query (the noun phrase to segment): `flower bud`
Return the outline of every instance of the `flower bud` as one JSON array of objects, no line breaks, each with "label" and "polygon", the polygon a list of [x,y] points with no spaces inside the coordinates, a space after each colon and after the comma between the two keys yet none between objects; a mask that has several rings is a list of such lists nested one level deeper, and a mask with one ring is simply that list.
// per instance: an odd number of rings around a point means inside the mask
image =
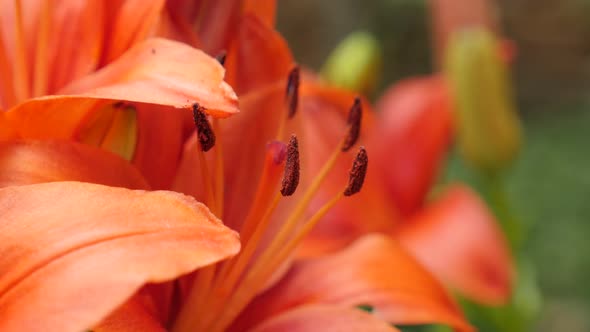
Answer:
[{"label": "flower bud", "polygon": [[334,49],[322,68],[321,73],[322,77],[332,84],[341,87],[369,95],[373,92],[377,84],[381,68],[381,50],[378,42],[370,33],[359,31],[350,34]]},{"label": "flower bud", "polygon": [[483,29],[472,29],[458,32],[453,35],[447,50],[445,71],[453,93],[458,145],[464,159],[478,169],[485,172],[495,172],[507,166],[515,158],[519,151],[521,143],[521,128],[513,98],[507,68],[498,51],[498,43],[493,34]]}]

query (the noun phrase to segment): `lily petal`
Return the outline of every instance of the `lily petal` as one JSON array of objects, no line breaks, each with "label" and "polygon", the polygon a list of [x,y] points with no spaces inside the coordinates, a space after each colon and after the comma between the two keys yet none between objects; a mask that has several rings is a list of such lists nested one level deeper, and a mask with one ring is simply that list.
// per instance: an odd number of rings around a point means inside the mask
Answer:
[{"label": "lily petal", "polygon": [[[186,139],[184,126],[188,122],[192,124],[192,129],[194,132],[194,123],[192,119],[191,112],[172,112],[167,107],[156,105],[146,105],[145,104],[137,106],[137,119],[139,126],[137,142],[133,159],[133,163],[143,174],[154,189],[166,189],[170,187],[178,167],[180,160],[183,145]],[[195,171],[199,168],[191,169],[190,175],[194,178]]]},{"label": "lily petal", "polygon": [[237,103],[236,96],[229,85],[223,81],[225,72],[224,68],[213,58],[200,51],[182,43],[158,38],[153,38],[145,41],[132,48],[107,67],[68,86],[60,92],[67,94],[80,94],[92,98],[98,98],[140,102],[167,106],[182,107],[189,106],[196,102],[207,109],[210,114],[223,117],[237,112]]},{"label": "lily petal", "polygon": [[239,250],[239,237],[212,215],[205,206],[184,195],[172,192],[144,192],[77,182],[56,182],[23,186],[0,188],[0,207],[3,212],[0,222],[0,297],[0,331],[82,331],[96,324],[129,298],[145,283],[166,281],[233,255]]},{"label": "lily petal", "polygon": [[50,96],[30,100],[9,110],[6,115],[24,138],[72,138],[83,120],[94,110],[100,109],[101,104],[122,101],[153,104],[181,108],[188,108],[196,102],[203,106],[214,116],[227,116],[237,112],[237,98],[230,87],[223,81],[224,69],[214,59],[199,51],[181,43],[160,39],[151,39],[136,46],[113,63],[101,70],[74,83],[62,91],[66,95]]},{"label": "lily petal", "polygon": [[504,303],[509,298],[514,274],[512,261],[506,241],[492,213],[473,191],[462,185],[455,185],[446,190],[442,197],[428,206],[408,222],[407,226],[402,228],[397,235],[401,244],[436,275],[453,287],[469,297],[484,303],[497,305]]},{"label": "lily petal", "polygon": [[374,308],[373,314],[379,318],[395,324],[420,324],[437,323],[450,325],[461,331],[471,331],[472,329],[465,320],[458,307],[435,279],[397,244],[387,236],[379,235],[367,235],[343,251],[318,258],[296,262],[288,274],[270,290],[258,297],[238,319],[237,326],[251,326],[262,319],[276,315],[303,304],[320,303],[351,307],[368,304]]},{"label": "lily petal", "polygon": [[451,142],[452,126],[452,117],[448,92],[442,79],[436,76],[432,77],[411,79],[400,82],[386,92],[377,104],[379,119],[371,143],[375,163],[381,168],[379,172],[389,194],[402,216],[408,216],[415,212],[423,203],[426,195],[435,180]]},{"label": "lily petal", "polygon": [[222,51],[227,49],[229,41],[236,31],[240,17],[240,13],[242,4],[242,0],[217,0],[215,1],[201,1],[200,6],[200,10],[196,12],[201,16],[197,19],[195,16],[196,23],[195,23],[199,38],[202,43],[203,50],[209,54],[215,55]]},{"label": "lily petal", "polygon": [[138,43],[149,37],[154,30],[165,4],[165,0],[152,0],[148,1],[138,0],[131,0],[115,1],[111,0],[106,2],[108,5],[107,11],[109,15],[106,26],[107,28],[105,39],[106,44],[103,56],[103,64],[111,62],[124,53],[133,46]]},{"label": "lily petal", "polygon": [[136,189],[148,189],[149,187],[145,180],[135,168],[123,159],[111,153],[89,146],[69,141],[47,141],[17,140],[0,142],[0,188],[13,185],[20,185],[60,181],[80,181]]},{"label": "lily petal", "polygon": [[278,81],[285,80],[294,65],[294,61],[288,45],[282,36],[271,27],[261,21],[259,17],[252,14],[245,14],[240,23],[236,36],[233,40],[228,51],[226,62],[227,73],[226,80],[236,91],[240,96]]},{"label": "lily petal", "polygon": [[333,331],[348,332],[363,331],[386,332],[394,332],[399,330],[370,314],[357,309],[323,305],[310,305],[292,310],[271,318],[252,330],[252,332],[278,332],[282,331],[303,332],[326,331],[327,327]]}]

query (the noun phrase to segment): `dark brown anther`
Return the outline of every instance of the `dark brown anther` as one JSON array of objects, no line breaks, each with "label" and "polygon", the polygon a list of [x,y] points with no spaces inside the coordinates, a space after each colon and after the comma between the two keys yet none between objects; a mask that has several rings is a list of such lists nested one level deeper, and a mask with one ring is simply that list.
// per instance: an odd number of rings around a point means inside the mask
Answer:
[{"label": "dark brown anther", "polygon": [[368,157],[365,148],[361,147],[353,163],[352,168],[349,174],[349,182],[344,192],[344,196],[350,196],[359,192],[362,188],[367,170],[368,164]]},{"label": "dark brown anther", "polygon": [[280,191],[283,196],[291,196],[295,191],[299,183],[300,173],[300,166],[298,145],[298,141],[296,135],[292,135],[290,139],[289,144],[287,148],[287,154],[284,175],[282,182],[282,186]]},{"label": "dark brown anther", "polygon": [[352,148],[358,140],[360,134],[362,115],[362,105],[360,97],[356,97],[348,115],[347,123],[349,126],[349,130],[342,147],[342,151],[345,152]]},{"label": "dark brown anther", "polygon": [[223,50],[215,57],[218,62],[223,66],[224,66],[226,60],[227,52],[224,50]]},{"label": "dark brown anther", "polygon": [[287,82],[285,98],[288,109],[288,119],[292,118],[296,113],[298,104],[299,94],[300,74],[300,70],[299,66],[296,66],[290,71]]},{"label": "dark brown anther", "polygon": [[206,115],[203,111],[205,109],[198,104],[196,102],[193,106],[193,115],[198,137],[199,142],[203,151],[206,152],[210,150],[215,144],[215,135],[206,116]]}]

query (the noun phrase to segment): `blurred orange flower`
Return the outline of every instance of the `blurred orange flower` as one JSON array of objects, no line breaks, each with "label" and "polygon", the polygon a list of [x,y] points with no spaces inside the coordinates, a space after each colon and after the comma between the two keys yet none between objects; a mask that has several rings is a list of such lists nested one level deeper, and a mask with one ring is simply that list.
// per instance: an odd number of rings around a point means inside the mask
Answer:
[{"label": "blurred orange flower", "polygon": [[[348,92],[315,89],[312,81],[299,84],[298,73],[285,41],[273,29],[275,1],[94,1],[32,1],[2,1],[0,68],[5,80],[1,88],[0,139],[0,203],[3,213],[0,223],[0,331],[79,331],[94,326],[93,331],[229,330],[298,331],[323,330],[328,323],[346,330],[396,330],[387,323],[406,324],[443,323],[463,331],[471,330],[457,306],[436,280],[390,237],[373,234],[355,240],[344,250],[318,258],[291,260],[294,249],[329,209],[360,189],[368,163],[364,147],[355,156],[349,156],[358,135],[361,109],[369,106]],[[316,113],[310,104],[323,102],[326,93],[333,93],[337,108],[351,114],[347,125],[329,112]],[[238,112],[236,95],[224,79],[225,69],[214,59],[186,43],[216,55],[226,49],[226,79],[239,95],[241,114],[223,121],[218,120]],[[333,198],[306,216],[311,201],[324,186]],[[313,156],[320,146],[334,152],[327,162]],[[349,179],[340,173],[340,163],[348,165],[355,159]],[[301,188],[291,197],[299,179],[299,145],[302,159]],[[198,131],[188,128],[192,108]],[[299,134],[301,145],[293,135],[288,145],[283,142],[292,131]],[[208,206],[178,192],[150,190],[171,189],[190,194]],[[360,305],[370,305],[372,314],[353,308]],[[237,234],[225,225],[240,231],[242,252]],[[154,34],[186,42],[155,38]],[[321,172],[312,165],[323,164]]]}]

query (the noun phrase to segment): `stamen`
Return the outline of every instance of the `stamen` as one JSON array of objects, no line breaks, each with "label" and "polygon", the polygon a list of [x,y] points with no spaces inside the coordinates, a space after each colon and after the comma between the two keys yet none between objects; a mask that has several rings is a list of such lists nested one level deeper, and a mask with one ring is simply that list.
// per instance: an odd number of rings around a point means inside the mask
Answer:
[{"label": "stamen", "polygon": [[285,168],[285,171],[282,183],[282,187],[280,191],[283,196],[291,196],[295,191],[299,183],[300,173],[300,166],[298,145],[298,141],[296,136],[292,134],[287,151],[287,160]]},{"label": "stamen", "polygon": [[223,66],[224,66],[226,60],[227,54],[228,53],[224,50],[223,50],[215,57],[218,62]]},{"label": "stamen", "polygon": [[[223,287],[231,289],[237,280],[257,246],[260,239],[266,229],[271,215],[279,201],[280,196],[276,196],[272,203],[266,211],[262,219],[258,221],[255,231],[252,235],[246,234],[246,244],[242,252],[238,255],[236,264],[233,266],[228,278],[221,279]],[[292,135],[289,145],[287,148],[285,168],[281,191],[281,196],[291,196],[295,191],[299,181],[299,171],[300,173],[298,143],[296,135]],[[282,159],[285,159],[285,154],[283,154]]]},{"label": "stamen", "polygon": [[348,185],[345,190],[344,193],[345,196],[350,196],[355,194],[359,192],[363,185],[368,165],[368,157],[365,148],[361,147],[354,161],[350,172]]},{"label": "stamen", "polygon": [[193,116],[197,131],[198,139],[202,149],[205,152],[209,151],[215,144],[215,135],[203,110],[205,109],[198,104],[196,102],[193,106]]},{"label": "stamen", "polygon": [[292,118],[296,113],[298,104],[299,94],[300,74],[300,70],[299,66],[295,66],[290,72],[288,77],[286,89],[285,99],[288,106],[288,119]]},{"label": "stamen", "polygon": [[[190,291],[185,304],[179,314],[172,331],[184,331],[197,330],[196,325],[201,326],[214,317],[214,310],[227,299],[226,291],[232,290],[225,281],[227,279],[231,282],[235,282],[239,276],[257,247],[258,242],[270,220],[272,213],[278,204],[282,196],[276,192],[283,171],[283,167],[287,154],[287,147],[283,142],[273,141],[268,144],[262,176],[258,186],[254,201],[240,231],[243,250],[234,258],[223,263],[219,271],[212,281],[206,280],[210,275],[203,275],[201,280],[196,280],[194,286]],[[207,309],[202,305],[206,303]],[[208,287],[203,289],[204,285]]]},{"label": "stamen", "polygon": [[342,146],[342,151],[345,152],[349,150],[357,141],[360,135],[361,124],[362,116],[362,104],[360,98],[356,97],[352,106],[349,112],[348,118],[347,122],[349,126],[349,131]]}]

